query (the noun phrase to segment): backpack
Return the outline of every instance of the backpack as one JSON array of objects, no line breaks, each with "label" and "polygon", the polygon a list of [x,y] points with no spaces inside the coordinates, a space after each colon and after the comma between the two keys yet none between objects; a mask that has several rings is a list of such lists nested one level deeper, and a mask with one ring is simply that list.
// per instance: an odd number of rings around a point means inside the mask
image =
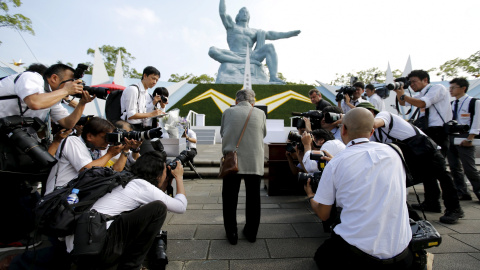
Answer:
[{"label": "backpack", "polygon": [[[116,90],[118,91],[113,91],[107,96],[105,106],[105,113],[107,120],[108,120],[112,123],[114,123],[119,120],[127,120],[125,119],[121,119],[122,114],[121,105],[121,98],[124,90]],[[133,84],[129,86],[133,86],[135,87],[140,91],[138,85]]]},{"label": "backpack", "polygon": [[[35,208],[35,227],[37,231],[48,236],[57,237],[63,237],[74,234],[78,219],[84,212],[88,212],[95,202],[104,195],[111,192],[114,188],[120,185],[125,187],[128,182],[134,178],[133,174],[127,171],[117,172],[110,168],[104,167],[93,167],[80,172],[78,177],[70,181],[65,187],[55,190],[41,199]],[[79,199],[78,203],[70,205],[67,201],[67,197],[71,194],[74,188],[79,189],[78,195]]]}]

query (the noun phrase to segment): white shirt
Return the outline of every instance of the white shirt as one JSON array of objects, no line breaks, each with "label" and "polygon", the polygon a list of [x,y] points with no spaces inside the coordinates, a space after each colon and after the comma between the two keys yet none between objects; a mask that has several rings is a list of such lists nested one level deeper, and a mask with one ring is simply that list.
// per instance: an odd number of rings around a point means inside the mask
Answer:
[{"label": "white shirt", "polygon": [[367,137],[354,140],[356,144],[348,143],[346,149],[338,154],[326,166],[321,178],[314,200],[325,205],[333,205],[336,199],[337,206],[342,207],[341,218],[341,223],[334,228],[335,233],[341,236],[345,241],[366,253],[381,259],[387,259],[396,256],[408,246],[412,236],[406,202],[407,193],[406,188],[406,176],[402,162],[398,154],[388,145],[373,142],[368,143]]},{"label": "white shirt", "polygon": [[[341,103],[341,108],[344,114],[346,114],[351,108],[346,104],[344,98]],[[359,104],[360,103],[368,102],[361,97],[356,100],[350,100],[350,104],[354,105],[355,106]]]},{"label": "white shirt", "polygon": [[385,111],[385,104],[382,98],[375,93],[373,95],[369,97],[368,101],[373,105],[374,105],[374,107],[380,111]]},{"label": "white shirt", "polygon": [[[149,94],[147,94],[146,97],[147,101],[146,106],[146,113],[151,112],[155,109],[158,109],[165,113],[166,112],[166,108],[162,108],[159,101],[156,105],[153,105],[153,97]],[[153,118],[147,118],[145,121],[145,125],[148,126],[152,126],[152,128],[161,127],[163,130],[164,126],[164,122],[162,121],[162,117],[158,117],[157,126],[153,127],[152,124]],[[166,132],[164,132],[164,135],[168,133]]]},{"label": "white shirt", "polygon": [[[101,213],[112,216],[120,215],[123,212],[130,211],[149,203],[158,200],[162,201],[167,207],[168,211],[176,213],[185,213],[187,206],[187,200],[184,194],[176,194],[174,198],[170,197],[158,188],[145,180],[141,179],[132,179],[125,187],[119,186],[113,189],[111,193],[108,193],[96,201],[92,208]],[[74,246],[73,243],[74,237],[71,235],[66,237],[67,252],[71,252]],[[107,221],[107,228],[108,229],[113,221]]]},{"label": "white shirt", "polygon": [[[480,131],[480,120],[478,115],[480,114],[480,100],[476,100],[474,109],[475,114],[473,118],[473,124],[470,123],[470,119],[469,105],[472,97],[466,94],[460,98],[458,104],[457,118],[456,120],[459,125],[467,125],[472,126],[468,134],[473,134],[478,135]],[[452,108],[452,118],[453,116],[455,101],[453,101]]]},{"label": "white shirt", "polygon": [[[386,111],[382,111],[375,116],[375,119],[381,119],[385,122],[385,126],[377,129],[376,128],[374,134],[371,138],[371,140],[383,143],[389,143],[393,141],[384,134],[389,134],[391,137],[402,141],[411,137],[415,136],[416,134],[414,127],[402,118],[397,115],[392,114]],[[391,131],[390,129],[390,123],[393,118],[393,123]],[[421,135],[426,135],[419,129],[417,129]]]},{"label": "white shirt", "polygon": [[[68,136],[66,140],[60,159],[59,157],[63,142],[62,140],[55,155],[58,161],[51,170],[46,185],[46,195],[52,192],[55,187],[64,185],[78,176],[80,170],[93,161],[91,155],[82,138],[75,136]],[[58,175],[56,176],[58,169]]]},{"label": "white shirt", "polygon": [[121,99],[121,103],[122,119],[126,119],[126,121],[132,124],[141,124],[145,122],[145,119],[127,119],[138,113],[147,113],[147,99],[148,93],[141,82],[137,84],[138,88],[131,85],[124,89]]},{"label": "white shirt", "polygon": [[[189,129],[188,129],[187,133],[188,137],[192,138],[196,140],[197,138],[196,134],[193,130]],[[189,141],[187,141],[187,145],[188,149],[196,148],[196,143],[193,143]]]},{"label": "white shirt", "polygon": [[331,131],[333,134],[336,140],[338,140],[343,143],[343,141],[341,137],[341,127],[337,127],[331,130]]},{"label": "white shirt", "polygon": [[[44,81],[41,75],[35,72],[23,72],[16,82],[14,82],[15,78],[20,74],[14,74],[0,80],[0,84],[1,96],[17,95],[21,100],[21,105],[22,111],[26,111],[27,106],[24,100],[26,97],[34,94],[41,94],[45,93],[44,85]],[[68,110],[62,106],[60,101],[49,108],[38,110],[29,109],[25,112],[24,117],[37,117],[46,123],[50,120],[47,117],[49,111],[54,123],[66,117],[69,116]],[[0,100],[0,118],[15,115],[20,115],[18,103],[18,99],[14,98],[15,99]]]},{"label": "white shirt", "polygon": [[[320,150],[325,150],[330,154],[333,156],[337,155],[340,151],[344,150],[346,146],[343,142],[336,139],[334,140],[330,140],[324,143],[321,148]],[[318,168],[318,161],[316,160],[312,160],[310,159],[310,155],[311,151],[310,150],[305,153],[302,161],[305,168],[308,173],[311,173],[319,171]]]},{"label": "white shirt", "polygon": [[425,115],[425,109],[426,108],[429,108],[429,112],[428,127],[441,126],[452,119],[452,111],[450,101],[450,94],[444,86],[440,84],[433,85],[429,84],[416,95],[415,94],[414,98],[420,99],[426,103],[426,107],[422,109],[421,108],[420,116]]}]

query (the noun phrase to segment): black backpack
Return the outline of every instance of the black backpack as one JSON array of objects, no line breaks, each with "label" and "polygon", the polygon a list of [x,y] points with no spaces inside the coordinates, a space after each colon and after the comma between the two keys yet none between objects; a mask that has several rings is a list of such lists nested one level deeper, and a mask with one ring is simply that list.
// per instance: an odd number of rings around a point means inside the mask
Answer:
[{"label": "black backpack", "polygon": [[[55,190],[51,193],[43,197],[38,203],[35,209],[35,226],[37,231],[45,235],[55,237],[63,237],[74,234],[77,221],[83,212],[88,212],[95,202],[104,195],[111,192],[114,188],[120,185],[125,187],[128,182],[134,178],[133,174],[127,171],[117,172],[110,168],[104,167],[93,167],[80,172],[78,177],[70,181],[65,187]],[[67,198],[75,187],[78,191],[79,202],[71,205],[67,202]]]},{"label": "black backpack", "polygon": [[[118,91],[113,91],[107,96],[105,106],[105,113],[107,120],[108,120],[112,123],[114,123],[119,120],[127,120],[125,119],[121,119],[122,114],[121,105],[121,98],[124,90],[116,90]],[[134,86],[138,88],[139,92],[140,91],[138,86],[134,84],[130,85],[130,86]]]}]

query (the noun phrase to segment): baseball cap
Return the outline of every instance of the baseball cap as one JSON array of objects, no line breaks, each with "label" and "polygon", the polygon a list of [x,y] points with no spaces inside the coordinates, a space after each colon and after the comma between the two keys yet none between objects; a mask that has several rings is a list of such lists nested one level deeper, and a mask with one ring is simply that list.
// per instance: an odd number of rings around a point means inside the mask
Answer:
[{"label": "baseball cap", "polygon": [[374,105],[368,102],[362,102],[355,106],[358,107],[369,109],[371,109],[375,111],[377,113],[381,112],[376,108],[375,107]]}]

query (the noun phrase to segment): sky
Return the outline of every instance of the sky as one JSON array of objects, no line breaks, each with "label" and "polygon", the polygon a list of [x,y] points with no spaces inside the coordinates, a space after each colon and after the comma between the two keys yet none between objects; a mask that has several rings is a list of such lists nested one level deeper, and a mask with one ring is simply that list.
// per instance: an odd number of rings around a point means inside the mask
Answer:
[{"label": "sky", "polygon": [[[374,67],[386,70],[389,63],[392,70],[398,69],[403,70],[410,55],[413,69],[426,69],[438,67],[446,61],[459,57],[465,58],[480,50],[480,38],[478,34],[480,1],[476,0],[447,1],[443,0],[330,0],[226,0],[227,12],[233,19],[241,7],[247,7],[250,13],[250,28],[278,31],[301,30],[300,36],[267,42],[274,44],[278,57],[278,70],[290,81],[297,82],[302,81],[312,84],[318,80],[327,84],[335,79],[337,74],[352,73]],[[18,8],[11,7],[9,14],[19,13],[31,18],[35,36],[4,27],[0,28],[0,63],[22,60],[26,65],[37,62],[50,65],[60,61],[75,64],[89,62],[93,63],[93,56],[87,55],[87,49],[109,45],[123,47],[136,58],[129,66],[141,72],[148,64],[157,67],[161,73],[160,81],[167,81],[172,73],[182,74],[186,73],[216,75],[220,64],[208,56],[210,46],[227,49],[226,32],[218,13],[219,0],[141,0],[137,1],[117,0],[22,0],[22,6]],[[432,80],[440,80],[435,74],[431,74]]]}]

